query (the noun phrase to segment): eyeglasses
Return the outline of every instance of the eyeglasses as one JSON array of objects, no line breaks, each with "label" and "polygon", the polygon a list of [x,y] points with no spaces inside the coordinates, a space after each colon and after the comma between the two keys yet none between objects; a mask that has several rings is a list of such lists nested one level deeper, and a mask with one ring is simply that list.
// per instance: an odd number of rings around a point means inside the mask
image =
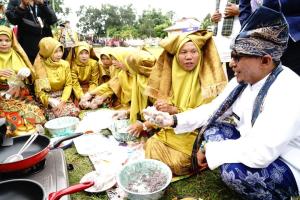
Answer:
[{"label": "eyeglasses", "polygon": [[261,56],[254,55],[250,55],[246,54],[238,53],[236,51],[232,51],[231,54],[231,60],[232,58],[234,62],[239,62],[242,57],[247,57],[252,58],[250,57],[255,58],[260,58]]}]

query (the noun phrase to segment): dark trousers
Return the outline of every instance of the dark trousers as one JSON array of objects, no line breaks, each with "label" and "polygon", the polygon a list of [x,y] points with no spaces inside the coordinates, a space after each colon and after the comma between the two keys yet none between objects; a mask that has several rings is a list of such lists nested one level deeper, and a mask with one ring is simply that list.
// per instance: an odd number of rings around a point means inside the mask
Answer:
[{"label": "dark trousers", "polygon": [[299,75],[300,75],[300,41],[296,42],[292,41],[292,39],[289,39],[288,46],[286,50],[281,58],[282,64],[287,67],[288,67]]}]

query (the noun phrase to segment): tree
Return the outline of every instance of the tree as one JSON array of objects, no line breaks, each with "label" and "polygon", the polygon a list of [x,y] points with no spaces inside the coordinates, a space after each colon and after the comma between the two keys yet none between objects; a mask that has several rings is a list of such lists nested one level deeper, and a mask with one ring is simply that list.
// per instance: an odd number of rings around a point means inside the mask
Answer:
[{"label": "tree", "polygon": [[139,34],[142,38],[149,37],[160,37],[162,34],[162,30],[167,27],[171,25],[171,21],[170,16],[171,12],[168,13],[168,15],[164,15],[160,9],[156,10],[157,9],[150,9],[148,10],[144,10],[138,21],[138,25],[137,25],[139,33]]},{"label": "tree", "polygon": [[65,17],[69,15],[71,11],[71,9],[69,7],[63,8],[64,2],[63,4],[63,0],[51,0],[49,3],[51,6],[53,10],[58,16],[60,15]]},{"label": "tree", "polygon": [[211,15],[209,14],[207,14],[205,18],[203,20],[200,26],[201,29],[207,29],[214,24],[212,22],[211,19]]},{"label": "tree", "polygon": [[171,20],[174,15],[174,12],[169,12],[165,15],[159,10],[152,9],[143,11],[143,13],[137,21],[136,13],[131,4],[124,6],[120,7],[108,4],[102,4],[100,9],[94,7],[88,6],[90,7],[81,6],[79,11],[75,13],[79,16],[79,21],[77,26],[81,31],[83,33],[93,33],[98,36],[105,37],[113,37],[122,39],[133,38],[142,37],[140,38],[153,37],[163,37],[167,35],[163,30],[167,27],[171,25]]}]

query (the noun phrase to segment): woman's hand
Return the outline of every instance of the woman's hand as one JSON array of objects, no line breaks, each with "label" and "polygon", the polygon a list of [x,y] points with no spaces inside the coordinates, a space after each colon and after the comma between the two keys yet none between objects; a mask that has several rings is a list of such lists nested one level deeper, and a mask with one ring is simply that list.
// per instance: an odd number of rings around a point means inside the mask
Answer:
[{"label": "woman's hand", "polygon": [[93,95],[91,93],[87,92],[79,99],[82,101],[90,101],[88,100],[92,99]]},{"label": "woman's hand", "polygon": [[199,150],[197,153],[197,159],[199,170],[202,171],[206,169],[207,167],[208,169],[208,166],[205,155],[202,151]]},{"label": "woman's hand", "polygon": [[129,126],[127,130],[129,134],[130,134],[136,137],[139,137],[143,130],[143,124],[141,122],[137,122]]},{"label": "woman's hand", "polygon": [[103,105],[103,103],[106,99],[106,98],[101,96],[97,96],[90,102],[93,104],[97,104],[95,105],[100,106],[102,103]]},{"label": "woman's hand", "polygon": [[60,100],[59,100],[55,98],[51,98],[51,96],[48,100],[49,105],[53,108],[55,108],[59,106],[60,104]]},{"label": "woman's hand", "polygon": [[60,102],[57,106],[52,108],[53,112],[56,117],[59,117],[63,115],[63,111],[65,106],[65,102],[64,101],[60,101]]},{"label": "woman's hand", "polygon": [[167,112],[172,115],[173,114],[177,114],[178,112],[178,111],[177,107],[172,105],[172,104],[167,103],[167,101],[165,100],[159,99],[161,100],[157,100],[154,105],[155,107],[158,111]]},{"label": "woman's hand", "polygon": [[11,69],[0,69],[0,77],[4,77],[7,78],[11,77],[14,73],[15,72]]}]

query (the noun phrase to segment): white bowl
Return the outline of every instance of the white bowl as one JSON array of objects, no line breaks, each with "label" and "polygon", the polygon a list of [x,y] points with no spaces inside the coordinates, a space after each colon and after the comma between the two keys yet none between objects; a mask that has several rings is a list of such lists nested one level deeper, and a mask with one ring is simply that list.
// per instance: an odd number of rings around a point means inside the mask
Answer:
[{"label": "white bowl", "polygon": [[172,178],[172,174],[171,170],[167,165],[160,161],[151,159],[145,159],[133,162],[132,162],[124,166],[118,174],[117,177],[117,182],[120,188],[125,191],[128,195],[128,199],[135,200],[155,200],[160,199],[163,195],[166,188],[170,183]]},{"label": "white bowl", "polygon": [[49,132],[52,136],[57,137],[66,136],[72,134],[76,129],[79,122],[79,119],[75,117],[67,116],[63,117],[61,117],[53,119],[45,123],[45,127]]}]

